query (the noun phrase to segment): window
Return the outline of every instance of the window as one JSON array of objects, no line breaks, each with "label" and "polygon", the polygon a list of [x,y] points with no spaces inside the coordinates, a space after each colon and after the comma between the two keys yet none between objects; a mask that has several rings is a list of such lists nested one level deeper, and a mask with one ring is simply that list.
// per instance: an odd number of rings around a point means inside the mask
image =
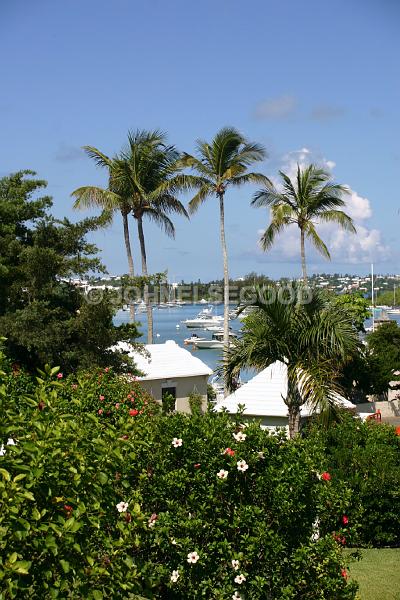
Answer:
[{"label": "window", "polygon": [[167,414],[175,410],[176,410],[176,387],[162,387],[162,409],[164,414]]},{"label": "window", "polygon": [[176,399],[176,387],[163,387],[162,390],[162,397],[163,397],[167,394],[171,396],[173,396],[174,399]]}]

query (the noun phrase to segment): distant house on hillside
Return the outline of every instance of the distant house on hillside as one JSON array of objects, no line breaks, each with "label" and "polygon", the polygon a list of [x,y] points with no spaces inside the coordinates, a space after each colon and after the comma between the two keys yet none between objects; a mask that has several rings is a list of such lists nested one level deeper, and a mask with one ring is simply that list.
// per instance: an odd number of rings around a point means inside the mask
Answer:
[{"label": "distant house on hillside", "polygon": [[[288,429],[288,409],[283,399],[287,394],[287,368],[284,363],[277,361],[261,372],[226,398],[217,402],[214,408],[218,411],[225,409],[232,414],[236,414],[240,405],[244,405],[245,409],[243,414],[245,419],[259,419],[263,427],[270,429],[281,427]],[[337,403],[345,408],[356,409],[355,405],[337,394]],[[308,406],[304,405],[301,409],[301,419],[303,420],[309,417],[311,413]]]},{"label": "distant house on hillside", "polygon": [[198,358],[193,356],[189,351],[181,347],[171,339],[162,344],[153,344],[144,346],[148,353],[148,357],[134,351],[133,346],[125,342],[121,342],[117,345],[118,349],[123,351],[133,358],[138,368],[144,375],[138,378],[142,385],[158,402],[162,403],[163,396],[167,393],[175,398],[175,410],[190,413],[189,397],[192,392],[200,394],[203,400],[203,411],[207,409],[207,390],[208,378],[213,372],[207,365]]}]

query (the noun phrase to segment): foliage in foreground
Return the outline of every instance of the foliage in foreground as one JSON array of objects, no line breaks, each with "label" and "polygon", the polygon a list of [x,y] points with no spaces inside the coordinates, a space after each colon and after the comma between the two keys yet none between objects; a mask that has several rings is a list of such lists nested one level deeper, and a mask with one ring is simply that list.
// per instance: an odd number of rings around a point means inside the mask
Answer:
[{"label": "foliage in foreground", "polygon": [[[3,444],[0,460],[0,598],[65,598],[112,599],[134,598],[137,593],[147,598],[194,600],[199,598],[286,599],[352,599],[356,585],[347,582],[341,546],[332,536],[345,514],[350,499],[347,487],[322,472],[327,468],[322,455],[302,439],[290,443],[282,437],[269,435],[254,424],[244,429],[224,415],[187,416],[179,414],[157,418],[148,414],[108,418],[86,410],[69,413],[59,395],[61,382],[42,379],[32,395],[16,398],[7,393],[4,383],[0,388],[1,415],[0,440]],[[321,538],[317,539],[316,517],[320,519]]]},{"label": "foliage in foreground", "polygon": [[354,546],[400,546],[400,437],[394,427],[373,422],[363,422],[348,415],[343,415],[341,422],[334,424],[326,431],[316,426],[310,436],[313,440],[322,443],[328,469],[335,478],[345,482],[352,489],[351,500],[348,509],[348,523],[344,534],[347,544]]}]

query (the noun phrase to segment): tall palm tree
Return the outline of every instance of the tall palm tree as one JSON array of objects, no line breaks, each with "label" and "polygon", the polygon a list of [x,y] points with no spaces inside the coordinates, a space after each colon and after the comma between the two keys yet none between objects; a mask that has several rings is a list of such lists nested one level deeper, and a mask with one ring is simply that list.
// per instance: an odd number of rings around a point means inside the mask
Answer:
[{"label": "tall palm tree", "polygon": [[[137,131],[128,133],[128,146],[121,155],[116,181],[128,193],[131,212],[137,223],[138,235],[141,250],[142,268],[143,275],[148,276],[147,256],[143,225],[143,218],[150,219],[164,230],[169,237],[175,237],[175,227],[169,215],[173,214],[183,215],[188,218],[188,214],[182,203],[177,199],[176,195],[179,191],[191,188],[193,178],[182,173],[182,167],[178,161],[179,155],[174,146],[167,145],[165,134],[157,130],[153,131]],[[151,304],[149,298],[148,285],[145,285],[144,295],[147,308],[148,334],[148,344],[153,342],[153,318]]]},{"label": "tall palm tree", "polygon": [[262,189],[255,193],[252,203],[253,207],[271,207],[271,222],[260,239],[261,246],[265,250],[269,249],[273,244],[277,235],[287,226],[294,223],[300,228],[300,243],[303,279],[304,283],[307,283],[306,259],[305,254],[305,238],[309,239],[318,251],[330,260],[329,250],[316,231],[316,224],[323,222],[336,223],[344,229],[352,233],[356,232],[352,219],[344,212],[338,209],[345,205],[343,195],[348,192],[347,188],[332,181],[329,173],[313,165],[302,168],[298,164],[296,180],[291,180],[289,176],[281,171],[282,187],[278,190],[269,180]]},{"label": "tall palm tree", "polygon": [[[358,346],[358,336],[346,311],[333,302],[319,290],[313,291],[310,301],[306,304],[299,301],[291,303],[283,302],[274,290],[266,291],[256,287],[254,310],[244,319],[243,336],[233,341],[228,352],[225,356],[225,375],[227,383],[230,387],[243,368],[252,368],[263,370],[276,361],[280,361],[286,365],[288,382],[287,394],[284,400],[288,408],[290,438],[298,433],[301,407],[307,402],[314,410],[318,409],[322,411],[335,406],[335,395],[341,392],[341,388],[336,382],[347,359],[353,355]],[[298,298],[301,298],[301,286],[298,290]]]},{"label": "tall palm tree", "polygon": [[220,237],[223,257],[224,279],[224,345],[227,349],[229,345],[229,280],[228,259],[225,235],[224,199],[227,188],[231,186],[237,187],[249,182],[268,184],[268,178],[260,173],[249,172],[248,168],[253,164],[266,158],[266,151],[261,145],[249,142],[233,127],[224,127],[217,133],[211,143],[201,140],[197,140],[197,157],[185,153],[182,158],[182,164],[192,168],[197,175],[197,180],[194,185],[199,189],[188,205],[191,213],[196,212],[200,205],[209,197],[216,197],[219,204],[220,228]]},{"label": "tall palm tree", "polygon": [[[87,155],[94,160],[97,166],[108,169],[108,189],[95,186],[84,186],[76,189],[70,194],[75,198],[74,209],[98,208],[112,212],[119,211],[122,217],[123,225],[125,247],[127,256],[129,273],[130,277],[134,278],[134,263],[130,238],[128,216],[131,211],[129,196],[121,185],[117,185],[116,179],[116,175],[120,167],[120,161],[118,157],[110,158],[94,147],[90,146],[84,146]],[[130,301],[130,321],[133,322],[135,318],[134,304]]]}]

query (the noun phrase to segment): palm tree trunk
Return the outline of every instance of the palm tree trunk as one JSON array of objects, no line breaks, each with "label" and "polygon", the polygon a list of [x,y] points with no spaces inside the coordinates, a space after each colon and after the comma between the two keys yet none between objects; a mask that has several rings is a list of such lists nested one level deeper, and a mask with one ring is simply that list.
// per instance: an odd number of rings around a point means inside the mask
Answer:
[{"label": "palm tree trunk", "polygon": [[300,228],[301,236],[301,258],[302,266],[303,278],[303,282],[306,286],[308,281],[306,269],[305,246],[305,235],[304,230],[301,226]]},{"label": "palm tree trunk", "polygon": [[[224,278],[224,334],[223,338],[224,346],[224,353],[228,350],[229,346],[229,283],[228,260],[225,236],[224,213],[224,193],[219,194],[220,210],[220,235],[223,258]],[[224,392],[225,396],[228,394],[228,389],[225,384]]]},{"label": "palm tree trunk", "polygon": [[[147,343],[152,345],[153,341],[153,318],[152,307],[150,302],[148,288],[147,283],[144,287],[144,300],[146,304],[147,312],[147,329],[148,333],[147,338]],[[142,264],[142,273],[145,277],[148,275],[146,250],[144,237],[142,217],[138,217],[137,221],[138,229],[138,235],[140,244]]]},{"label": "palm tree trunk", "polygon": [[[128,261],[129,274],[132,279],[134,276],[134,266],[132,253],[130,240],[128,218],[128,213],[124,211],[122,213],[123,222],[124,236],[126,250]],[[134,305],[131,300],[129,304],[130,318],[130,322],[135,322],[135,309]]]},{"label": "palm tree trunk", "polygon": [[299,409],[297,405],[289,405],[288,410],[288,418],[289,434],[290,440],[297,436],[299,432],[300,420],[300,413]]}]

